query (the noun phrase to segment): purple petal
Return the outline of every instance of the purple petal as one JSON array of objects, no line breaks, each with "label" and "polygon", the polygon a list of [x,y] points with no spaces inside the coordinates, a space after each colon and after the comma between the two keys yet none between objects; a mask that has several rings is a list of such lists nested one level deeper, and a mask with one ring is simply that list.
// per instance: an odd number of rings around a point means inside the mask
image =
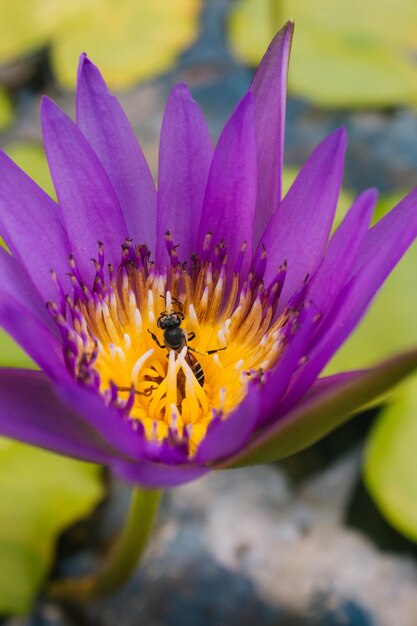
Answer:
[{"label": "purple petal", "polygon": [[201,251],[206,233],[213,232],[216,244],[224,239],[232,269],[235,261],[239,254],[242,245],[246,240],[247,246],[244,262],[241,271],[243,276],[247,271],[252,257],[252,230],[256,198],[257,174],[253,95],[250,91],[238,105],[225,127],[218,141],[210,171],[204,202],[199,231],[199,247]]},{"label": "purple petal", "polygon": [[307,447],[340,425],[355,412],[391,388],[417,368],[417,351],[413,350],[399,355],[380,364],[374,368],[354,373],[342,379],[335,378],[332,384],[327,384],[325,393],[313,394],[309,401],[299,403],[278,422],[273,424],[257,435],[246,449],[222,466],[233,467],[268,462],[284,458]]},{"label": "purple petal", "polygon": [[97,256],[97,241],[103,242],[107,262],[120,262],[121,246],[128,234],[126,224],[119,203],[112,186],[96,155],[82,133],[54,102],[47,98],[43,98],[41,113],[45,148],[52,177],[73,252],[76,256],[78,267],[84,276],[93,278],[93,266],[90,259]]},{"label": "purple petal", "polygon": [[376,258],[385,257],[385,250],[388,256],[380,270],[381,274],[386,276],[393,268],[417,236],[417,189],[414,189],[397,205],[371,228],[361,248],[352,274],[355,274],[367,266],[376,265]]},{"label": "purple petal", "polygon": [[333,307],[321,321],[322,332],[311,348],[308,362],[300,372],[286,400],[285,408],[291,407],[308,389],[334,353],[346,339],[363,316],[372,299],[387,277],[417,236],[417,190],[414,190],[371,230],[365,240],[356,265],[357,271],[339,294]]},{"label": "purple petal", "polygon": [[58,331],[49,314],[45,305],[22,264],[8,253],[5,249],[0,247],[0,299],[7,302],[11,299],[20,304],[28,313],[36,318],[51,331],[51,333],[58,337]]},{"label": "purple petal", "polygon": [[156,190],[149,167],[133,130],[118,100],[110,94],[98,69],[83,53],[80,58],[77,87],[77,125],[92,146],[110,180],[122,208],[129,234],[136,243],[146,243],[153,251],[155,244],[156,206]]},{"label": "purple petal", "polygon": [[338,302],[328,316],[327,320],[323,318],[322,324],[327,323],[326,333],[313,352],[317,353],[325,344],[330,345],[336,342],[337,346],[344,340],[361,318],[373,297],[404,254],[417,237],[417,189],[409,194],[389,213],[374,226],[369,232],[363,243],[355,265],[353,276],[340,295]]},{"label": "purple petal", "polygon": [[162,124],[159,153],[157,230],[156,261],[158,266],[166,265],[168,259],[165,241],[166,231],[170,231],[174,244],[179,246],[178,254],[182,262],[187,261],[196,250],[196,241],[202,208],[213,151],[209,134],[205,121],[198,106],[193,100],[186,84],[178,84],[171,93],[165,111]]},{"label": "purple petal", "polygon": [[259,415],[260,398],[255,388],[250,388],[245,398],[232,414],[225,419],[217,418],[210,425],[203,441],[200,445],[195,458],[195,462],[199,464],[212,462],[220,460],[234,454],[244,446],[255,429]]},{"label": "purple petal", "polygon": [[67,406],[78,413],[82,418],[100,433],[101,437],[122,454],[136,460],[142,459],[144,444],[142,431],[134,429],[132,421],[122,416],[117,410],[105,405],[103,398],[94,390],[86,388],[71,380],[57,386],[57,393]]},{"label": "purple petal", "polygon": [[121,478],[133,483],[152,488],[167,488],[190,482],[202,476],[210,471],[209,468],[194,466],[165,466],[160,464],[148,462],[148,463],[123,463],[117,463],[112,465],[113,472]]},{"label": "purple petal", "polygon": [[327,310],[333,301],[335,296],[345,284],[355,265],[358,253],[366,237],[377,199],[377,191],[372,189],[364,192],[357,198],[341,224],[332,237],[323,261],[310,283],[308,290],[308,297],[312,302],[317,311],[321,313]]},{"label": "purple petal", "polygon": [[45,302],[56,298],[56,288],[51,278],[50,270],[54,269],[60,276],[64,276],[68,269],[68,259],[70,248],[67,235],[58,215],[58,208],[54,201],[11,160],[4,152],[0,150],[0,232],[13,255],[21,261]]},{"label": "purple petal", "polygon": [[254,95],[255,111],[255,123],[257,150],[258,172],[258,183],[257,200],[254,227],[253,245],[257,245],[272,214],[281,200],[285,123],[287,80],[289,58],[294,26],[293,22],[288,23],[279,31],[271,43],[258,68],[250,88]]},{"label": "purple petal", "polygon": [[0,427],[0,434],[23,442],[76,458],[97,463],[108,463],[115,453],[109,445],[103,441],[93,429],[59,401],[53,391],[52,384],[44,374],[40,372],[15,369],[0,369],[0,404],[1,408]]},{"label": "purple petal", "polygon": [[162,442],[144,439],[143,451],[141,457],[143,459],[164,464],[169,466],[181,464],[189,464],[188,444],[182,443],[177,443],[165,438]]},{"label": "purple petal", "polygon": [[307,312],[302,322],[296,331],[293,337],[290,337],[289,342],[278,362],[265,383],[262,388],[261,403],[259,413],[260,416],[257,425],[257,429],[263,428],[278,416],[279,402],[287,390],[290,381],[302,358],[306,355],[307,351],[308,343],[317,325],[316,316],[313,307],[310,307]]},{"label": "purple petal", "polygon": [[317,379],[297,405],[299,409],[304,403],[308,403],[314,399],[315,400],[328,394],[339,384],[353,380],[364,373],[367,370],[356,370],[352,371],[349,371],[327,376]]},{"label": "purple petal", "polygon": [[61,344],[48,326],[18,301],[2,291],[0,286],[0,324],[35,362],[53,379],[67,379],[68,373],[64,364]]},{"label": "purple petal", "polygon": [[[277,269],[285,260],[289,264],[282,294],[280,299],[282,303],[281,309],[296,290],[308,274],[312,275],[316,270],[322,261],[332,226],[342,180],[344,161],[347,140],[345,129],[339,129],[326,138],[313,152],[299,173],[292,186],[272,217],[261,240],[266,248],[268,259],[265,275],[265,283],[273,280]],[[256,255],[263,253],[260,245]]]}]

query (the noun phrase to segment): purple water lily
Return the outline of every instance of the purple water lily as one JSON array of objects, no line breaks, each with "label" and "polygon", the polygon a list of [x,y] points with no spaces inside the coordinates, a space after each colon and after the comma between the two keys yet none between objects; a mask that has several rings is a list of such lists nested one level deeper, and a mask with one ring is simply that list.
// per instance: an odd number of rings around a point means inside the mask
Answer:
[{"label": "purple water lily", "polygon": [[49,98],[42,102],[42,125],[47,158],[59,203],[53,201],[3,153],[0,157],[0,232],[12,254],[0,248],[0,322],[43,371],[0,370],[1,434],[81,459],[109,465],[117,475],[146,486],[173,486],[201,476],[212,468],[278,458],[320,436],[346,414],[393,383],[417,363],[414,354],[367,371],[318,380],[321,371],[364,314],[374,294],[417,235],[417,192],[413,192],[374,227],[369,227],[377,195],[373,189],[361,193],[332,237],[331,230],[341,185],[346,145],[345,130],[337,130],[321,142],[306,162],[286,196],[281,198],[286,82],[292,27],[289,23],[273,40],[248,90],[226,124],[214,151],[203,117],[185,85],[176,85],[169,98],[162,123],[157,188],[133,131],[117,100],[109,93],[99,71],[85,55],[80,58],[75,124]]}]

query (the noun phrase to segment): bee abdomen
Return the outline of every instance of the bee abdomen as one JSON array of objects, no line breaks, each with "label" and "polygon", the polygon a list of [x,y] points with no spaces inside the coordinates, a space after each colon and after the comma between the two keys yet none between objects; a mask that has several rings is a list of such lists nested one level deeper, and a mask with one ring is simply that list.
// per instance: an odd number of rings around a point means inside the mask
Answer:
[{"label": "bee abdomen", "polygon": [[203,387],[205,379],[204,374],[204,372],[200,364],[201,363],[196,362],[194,365],[193,370],[195,376],[199,384]]}]

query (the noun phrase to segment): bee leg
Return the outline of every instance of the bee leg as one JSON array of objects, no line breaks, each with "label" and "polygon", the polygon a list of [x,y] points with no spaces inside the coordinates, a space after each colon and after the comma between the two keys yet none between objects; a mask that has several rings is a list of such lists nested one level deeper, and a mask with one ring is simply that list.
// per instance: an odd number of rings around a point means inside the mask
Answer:
[{"label": "bee leg", "polygon": [[[172,297],[171,296],[171,300],[173,304],[176,304],[179,310],[177,313],[179,312],[183,315],[182,310],[183,305],[181,301],[176,298]],[[184,315],[183,318],[184,320]]]},{"label": "bee leg", "polygon": [[196,333],[194,332],[190,332],[192,333],[189,333],[187,337],[187,341],[191,341],[196,337]]},{"label": "bee leg", "polygon": [[198,350],[200,349],[188,347],[188,349],[189,351],[197,353],[201,355],[206,356],[213,354],[226,349],[226,346],[224,347],[212,350],[204,351]]},{"label": "bee leg", "polygon": [[158,387],[155,387],[151,386],[147,388],[142,392],[141,392],[137,390],[132,386],[133,387],[117,387],[118,391],[123,392],[128,392],[133,393],[136,395],[142,395],[146,397],[149,397],[152,393],[152,391]]},{"label": "bee leg", "polygon": [[218,349],[209,350],[205,353],[208,355],[210,355],[226,349],[228,347],[226,346],[223,347]]},{"label": "bee leg", "polygon": [[167,347],[165,345],[160,343],[156,335],[148,329],[148,333],[150,334],[152,338],[159,347],[163,349]]}]

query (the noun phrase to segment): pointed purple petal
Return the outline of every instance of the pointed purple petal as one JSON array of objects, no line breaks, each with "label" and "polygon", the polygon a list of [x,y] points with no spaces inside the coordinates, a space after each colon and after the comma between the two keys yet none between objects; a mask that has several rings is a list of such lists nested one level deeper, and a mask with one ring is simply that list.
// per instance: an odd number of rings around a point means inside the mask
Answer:
[{"label": "pointed purple petal", "polygon": [[133,130],[118,100],[110,94],[98,68],[83,54],[80,58],[77,88],[77,125],[92,146],[111,182],[123,212],[130,237],[137,243],[146,243],[153,252],[155,247],[156,201],[156,190],[149,167]]},{"label": "pointed purple petal", "polygon": [[109,445],[102,440],[96,432],[63,404],[59,400],[54,393],[52,384],[42,372],[13,369],[0,369],[0,433],[5,436],[75,458],[97,463],[108,463],[116,453]]},{"label": "pointed purple petal", "polygon": [[58,215],[58,208],[54,201],[11,160],[4,152],[0,150],[0,232],[7,245],[15,257],[21,261],[45,302],[56,297],[56,288],[51,278],[50,270],[54,269],[60,276],[64,276],[68,269],[68,258],[70,249],[67,235]]},{"label": "pointed purple petal", "polygon": [[311,349],[308,362],[300,372],[286,400],[286,408],[291,407],[309,388],[334,353],[346,339],[361,319],[374,296],[392,270],[417,236],[417,190],[414,190],[374,227],[369,232],[365,240],[356,265],[357,271],[339,294],[333,307],[321,320],[321,332]]},{"label": "pointed purple petal", "polygon": [[288,23],[279,31],[271,43],[258,68],[250,88],[254,95],[255,111],[255,123],[257,150],[258,172],[258,182],[257,201],[254,225],[253,243],[255,248],[259,241],[271,216],[281,199],[282,176],[284,144],[287,79],[289,58],[294,26],[293,22]]},{"label": "pointed purple petal", "polygon": [[417,225],[417,189],[414,189],[399,203],[371,228],[361,248],[352,274],[355,274],[366,266],[375,265],[375,259],[385,255],[382,253],[386,250],[389,258],[386,261],[381,269],[382,274],[390,271],[404,254],[416,237]]},{"label": "pointed purple petal", "polygon": [[225,419],[215,419],[210,425],[204,439],[200,445],[194,460],[197,463],[207,463],[220,460],[234,454],[244,446],[255,429],[258,420],[260,399],[256,390],[253,388],[248,391],[247,396],[234,412]]},{"label": "pointed purple petal", "polygon": [[360,372],[341,380],[335,380],[333,385],[328,385],[325,392],[312,396],[309,402],[302,402],[296,406],[278,422],[272,425],[259,434],[247,448],[234,458],[229,460],[223,467],[234,467],[275,461],[296,453],[312,444],[343,423],[355,412],[391,388],[417,368],[417,351],[415,350],[397,356],[371,369]]},{"label": "pointed purple petal", "polygon": [[160,464],[148,462],[150,463],[117,463],[112,465],[113,472],[121,478],[126,480],[135,484],[139,484],[145,487],[154,488],[168,488],[187,483],[202,476],[210,471],[209,468],[194,466],[165,466]]},{"label": "pointed purple petal", "polygon": [[171,93],[165,111],[162,124],[159,153],[156,261],[158,266],[167,263],[168,259],[165,241],[166,230],[170,231],[174,245],[179,245],[178,254],[182,262],[189,261],[192,254],[196,252],[196,242],[202,208],[213,151],[209,134],[206,124],[198,105],[194,102],[186,84],[177,84]]},{"label": "pointed purple petal", "polygon": [[250,91],[238,105],[225,127],[219,139],[214,155],[208,181],[199,230],[199,246],[201,250],[206,233],[213,232],[216,244],[224,239],[232,269],[243,243],[247,241],[247,248],[241,274],[247,273],[252,254],[252,231],[256,197],[257,175],[253,96]]},{"label": "pointed purple petal", "polygon": [[[326,333],[320,343],[321,347],[339,336],[344,340],[362,316],[377,291],[413,242],[417,236],[417,188],[409,194],[368,232],[358,256],[352,277],[340,297],[340,305],[333,311],[329,313]],[[324,318],[322,324],[327,323]]]},{"label": "pointed purple petal", "polygon": [[377,190],[370,189],[359,195],[339,227],[332,237],[323,261],[310,283],[308,290],[308,298],[319,313],[325,312],[333,301],[335,296],[345,284],[355,265],[358,253],[366,237],[377,199]]},{"label": "pointed purple petal", "polygon": [[121,246],[128,234],[126,224],[117,198],[110,182],[95,153],[79,129],[50,99],[43,98],[41,113],[45,148],[52,177],[71,245],[72,252],[75,254],[78,266],[84,276],[93,277],[93,266],[90,259],[97,256],[97,241],[103,242],[107,262],[119,262]]},{"label": "pointed purple petal", "polygon": [[[299,173],[292,186],[272,217],[261,240],[266,248],[268,259],[265,275],[265,283],[273,280],[277,269],[285,260],[289,264],[282,295],[280,299],[282,308],[308,274],[312,275],[322,261],[332,226],[342,180],[345,153],[347,140],[345,129],[339,129],[326,138],[313,152]],[[257,256],[263,251],[259,246]]]}]

